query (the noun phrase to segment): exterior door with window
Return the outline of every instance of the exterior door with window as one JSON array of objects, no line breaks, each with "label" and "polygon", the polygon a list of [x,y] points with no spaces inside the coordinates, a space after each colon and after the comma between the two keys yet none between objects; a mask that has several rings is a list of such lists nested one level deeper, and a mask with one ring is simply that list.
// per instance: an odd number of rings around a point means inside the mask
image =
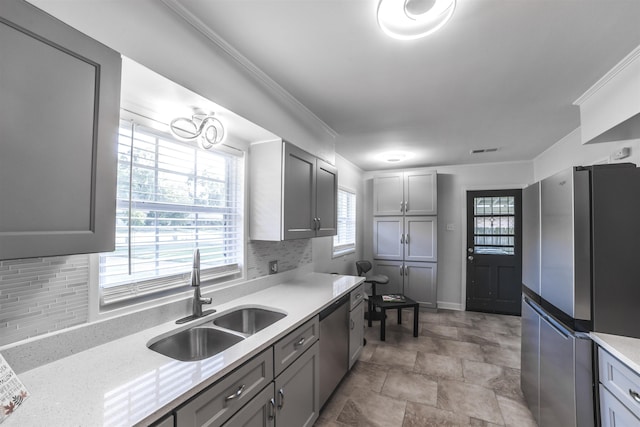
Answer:
[{"label": "exterior door with window", "polygon": [[521,250],[522,233],[521,190],[511,190],[467,191],[467,242],[466,255],[467,261],[466,310],[520,315],[521,307],[520,303],[522,267]]}]

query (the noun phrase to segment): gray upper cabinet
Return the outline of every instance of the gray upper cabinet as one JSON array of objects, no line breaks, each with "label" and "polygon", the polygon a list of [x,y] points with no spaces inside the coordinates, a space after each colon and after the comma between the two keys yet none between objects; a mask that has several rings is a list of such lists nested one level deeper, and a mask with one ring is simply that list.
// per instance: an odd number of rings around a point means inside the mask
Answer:
[{"label": "gray upper cabinet", "polygon": [[292,144],[278,140],[254,144],[250,148],[250,235],[252,240],[276,241],[337,235],[337,172],[336,168]]},{"label": "gray upper cabinet", "polygon": [[22,0],[1,0],[0,10],[0,157],[0,259],[24,258],[107,251],[114,250],[117,136],[118,132],[121,62],[119,54]]},{"label": "gray upper cabinet", "polygon": [[413,170],[409,171],[383,174],[374,177],[374,216],[391,215],[437,215],[437,173],[433,170]]}]

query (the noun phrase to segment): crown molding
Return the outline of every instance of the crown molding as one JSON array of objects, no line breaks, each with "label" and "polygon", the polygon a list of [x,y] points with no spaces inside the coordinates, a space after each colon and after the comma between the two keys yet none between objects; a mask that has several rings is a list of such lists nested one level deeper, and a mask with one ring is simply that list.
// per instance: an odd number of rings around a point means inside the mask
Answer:
[{"label": "crown molding", "polygon": [[251,75],[272,93],[278,96],[313,122],[321,126],[324,131],[333,138],[337,137],[337,132],[317,116],[281,86],[260,69],[208,26],[176,0],[161,0],[161,2],[177,15],[221,49],[233,60],[240,65]]},{"label": "crown molding", "polygon": [[612,79],[640,57],[640,44],[602,77],[572,104],[579,106],[582,104],[606,85]]}]

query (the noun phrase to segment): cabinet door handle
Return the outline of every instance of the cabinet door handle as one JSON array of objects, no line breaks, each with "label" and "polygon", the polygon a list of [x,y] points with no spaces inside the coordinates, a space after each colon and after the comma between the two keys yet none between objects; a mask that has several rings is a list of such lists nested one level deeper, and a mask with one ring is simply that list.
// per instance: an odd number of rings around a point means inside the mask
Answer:
[{"label": "cabinet door handle", "polygon": [[270,405],[268,418],[271,422],[275,417],[275,401],[273,398],[269,400]]},{"label": "cabinet door handle", "polygon": [[407,244],[408,246],[409,242],[409,235],[408,232],[405,236],[405,244]]},{"label": "cabinet door handle", "polygon": [[400,243],[403,244],[404,244],[404,234],[401,234],[401,236]]},{"label": "cabinet door handle", "polygon": [[352,329],[352,331],[355,327],[355,323],[353,319],[350,319],[350,329]]},{"label": "cabinet door handle", "polygon": [[409,275],[408,265],[407,267],[405,264],[404,268],[405,272],[404,275],[407,276]]},{"label": "cabinet door handle", "polygon": [[405,213],[408,212],[408,202],[405,202],[404,205],[404,211]]},{"label": "cabinet door handle", "polygon": [[285,401],[285,398],[284,391],[282,388],[278,390],[279,401],[278,405],[278,409],[282,409],[284,405]]},{"label": "cabinet door handle", "polygon": [[403,212],[403,208],[404,204],[402,200],[400,203],[400,210],[401,214]]},{"label": "cabinet door handle", "polygon": [[318,218],[314,217],[313,220],[313,229],[314,231],[318,229]]},{"label": "cabinet door handle", "polygon": [[403,266],[402,264],[399,268],[400,272],[401,277],[402,276],[404,275]]},{"label": "cabinet door handle", "polygon": [[321,228],[321,219],[319,216],[317,219],[318,223],[317,230],[320,230]]},{"label": "cabinet door handle", "polygon": [[637,392],[631,389],[629,389],[629,393],[634,400],[638,403],[640,403],[640,394]]},{"label": "cabinet door handle", "polygon": [[226,397],[225,400],[228,401],[233,400],[241,396],[241,395],[244,391],[245,387],[245,384],[242,384],[235,393],[232,394]]},{"label": "cabinet door handle", "polygon": [[301,338],[300,339],[300,340],[296,342],[294,346],[297,347],[303,346],[305,342],[305,338],[303,337]]}]

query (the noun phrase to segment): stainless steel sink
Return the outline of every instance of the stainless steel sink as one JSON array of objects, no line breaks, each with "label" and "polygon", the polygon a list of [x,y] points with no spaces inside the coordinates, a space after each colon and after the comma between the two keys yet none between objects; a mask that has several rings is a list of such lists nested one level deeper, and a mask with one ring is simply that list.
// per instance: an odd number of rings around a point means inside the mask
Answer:
[{"label": "stainless steel sink", "polygon": [[211,328],[195,327],[193,328],[181,331],[161,339],[154,343],[148,344],[148,348],[171,358],[182,361],[195,361],[207,358],[221,352],[244,339],[243,337],[232,333]]},{"label": "stainless steel sink", "polygon": [[286,316],[286,314],[261,308],[253,307],[242,308],[221,316],[213,320],[214,325],[226,329],[234,331],[247,335],[251,335],[271,325]]}]

